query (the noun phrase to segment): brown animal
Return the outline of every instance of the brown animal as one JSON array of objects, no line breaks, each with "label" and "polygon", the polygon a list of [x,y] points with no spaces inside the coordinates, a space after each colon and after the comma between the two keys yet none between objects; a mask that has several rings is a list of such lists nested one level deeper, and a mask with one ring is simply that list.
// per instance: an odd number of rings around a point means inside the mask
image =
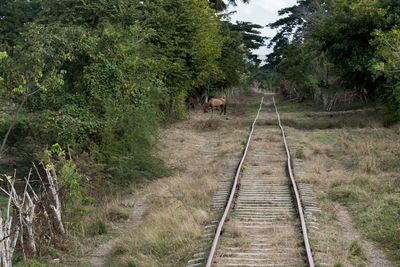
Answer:
[{"label": "brown animal", "polygon": [[186,97],[185,101],[188,111],[190,108],[194,109],[195,107],[195,99],[193,97],[189,96],[187,97]]},{"label": "brown animal", "polygon": [[215,109],[221,108],[221,115],[224,111],[224,115],[226,115],[226,100],[222,98],[213,98],[205,105],[204,110],[205,113],[208,112],[208,111],[211,106],[212,113],[215,107]]}]

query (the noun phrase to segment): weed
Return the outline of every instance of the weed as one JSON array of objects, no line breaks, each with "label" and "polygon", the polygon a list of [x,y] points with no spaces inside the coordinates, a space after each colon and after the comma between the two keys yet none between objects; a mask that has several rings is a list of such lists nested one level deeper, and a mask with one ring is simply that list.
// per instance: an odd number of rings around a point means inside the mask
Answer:
[{"label": "weed", "polygon": [[124,220],[130,219],[129,218],[129,214],[128,214],[120,209],[118,208],[114,208],[110,210],[107,215],[108,219],[113,222]]},{"label": "weed", "polygon": [[399,217],[400,195],[399,158],[400,144],[398,140],[400,125],[385,126],[385,119],[380,112],[366,112],[327,117],[311,117],[304,116],[304,112],[298,112],[297,107],[287,105],[286,110],[283,106],[282,111],[291,110],[290,114],[281,111],[282,123],[288,127],[288,133],[292,134],[294,138],[289,140],[289,148],[292,142],[304,142],[304,148],[310,148],[311,153],[307,155],[306,165],[307,181],[310,181],[323,192],[327,192],[327,199],[322,195],[326,207],[331,207],[323,217],[326,221],[320,223],[319,236],[316,243],[333,242],[328,247],[333,259],[334,266],[365,265],[366,255],[358,241],[347,244],[334,241],[321,240],[322,235],[337,236],[341,230],[333,226],[338,219],[332,201],[337,201],[346,205],[352,216],[356,227],[363,235],[380,244],[394,261],[400,261],[400,256],[398,252],[400,222]]},{"label": "weed", "polygon": [[107,225],[103,220],[99,219],[97,219],[86,228],[86,234],[89,236],[102,235],[106,233],[107,233]]},{"label": "weed", "polygon": [[139,265],[135,259],[129,259],[125,262],[124,266],[131,267],[135,267],[139,266]]},{"label": "weed", "polygon": [[341,186],[331,188],[328,193],[329,198],[334,201],[339,201],[346,204],[356,202],[358,202],[368,197],[368,194],[364,191],[358,187],[341,185]]},{"label": "weed", "polygon": [[113,249],[111,253],[116,256],[127,254],[129,252],[129,248],[127,244],[122,243],[118,243]]},{"label": "weed", "polygon": [[204,121],[200,121],[197,125],[197,129],[200,130],[205,131],[203,130],[212,131],[217,130],[220,126],[221,125],[221,121],[218,119],[214,118],[210,118]]},{"label": "weed", "polygon": [[12,266],[20,267],[18,266],[25,267],[44,267],[48,266],[48,265],[42,262],[35,259],[29,259],[25,261],[23,261]]},{"label": "weed", "polygon": [[350,260],[350,261],[354,263],[358,266],[360,266],[360,261],[366,261],[367,259],[367,257],[361,245],[360,246],[360,241],[356,240],[355,240],[351,242],[348,249],[348,257]]},{"label": "weed", "polygon": [[299,159],[304,159],[305,157],[304,153],[304,149],[302,148],[297,148],[295,153],[295,157]]},{"label": "weed", "polygon": [[338,262],[334,264],[333,267],[342,267],[346,266],[342,263]]}]

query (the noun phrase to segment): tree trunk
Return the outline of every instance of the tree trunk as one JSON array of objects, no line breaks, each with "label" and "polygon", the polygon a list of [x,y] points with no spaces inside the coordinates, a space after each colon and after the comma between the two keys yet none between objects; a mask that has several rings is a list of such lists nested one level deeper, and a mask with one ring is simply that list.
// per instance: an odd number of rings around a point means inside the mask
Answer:
[{"label": "tree trunk", "polygon": [[15,125],[17,118],[24,104],[27,99],[27,95],[24,95],[23,101],[21,103],[18,107],[16,112],[14,115],[13,120],[9,127],[3,140],[0,149],[0,160],[2,157],[5,149],[5,145],[7,141],[9,135],[11,131]]}]

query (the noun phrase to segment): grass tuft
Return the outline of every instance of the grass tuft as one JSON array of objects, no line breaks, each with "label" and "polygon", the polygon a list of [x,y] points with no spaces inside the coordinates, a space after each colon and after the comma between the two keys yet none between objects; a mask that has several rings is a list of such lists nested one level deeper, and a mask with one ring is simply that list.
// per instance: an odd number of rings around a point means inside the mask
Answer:
[{"label": "grass tuft", "polygon": [[358,266],[363,265],[362,262],[367,261],[367,257],[363,248],[358,240],[353,240],[350,244],[348,250],[348,256],[349,260]]},{"label": "grass tuft", "polygon": [[86,230],[86,234],[89,236],[102,235],[107,233],[107,227],[108,229],[106,222],[100,219],[98,219],[94,221],[94,222],[87,226]]},{"label": "grass tuft", "polygon": [[295,157],[299,159],[303,159],[305,158],[304,149],[302,148],[297,148],[295,152]]},{"label": "grass tuft", "polygon": [[129,214],[128,214],[120,209],[121,208],[114,207],[108,212],[107,216],[110,221],[115,222],[121,221],[129,219]]}]

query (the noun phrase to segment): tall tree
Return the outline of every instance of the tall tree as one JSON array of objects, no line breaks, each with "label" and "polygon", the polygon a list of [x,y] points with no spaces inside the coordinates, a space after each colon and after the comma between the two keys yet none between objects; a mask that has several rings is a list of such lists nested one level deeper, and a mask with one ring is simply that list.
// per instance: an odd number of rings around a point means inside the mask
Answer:
[{"label": "tall tree", "polygon": [[244,48],[247,50],[247,55],[248,59],[252,60],[257,65],[261,63],[261,60],[258,59],[257,55],[253,54],[251,50],[255,50],[261,47],[265,44],[265,40],[267,40],[267,38],[262,36],[260,31],[258,30],[263,28],[263,26],[249,22],[237,22],[234,24],[230,24],[231,29],[232,31],[236,31],[242,34]]},{"label": "tall tree", "polygon": [[[228,6],[228,4],[235,6],[237,5],[237,1],[235,0],[228,0],[228,2],[227,2],[223,0],[212,0],[208,1],[210,2],[212,7],[219,11],[221,11],[225,10]],[[242,0],[243,3],[248,3],[251,1],[249,0]]]}]

